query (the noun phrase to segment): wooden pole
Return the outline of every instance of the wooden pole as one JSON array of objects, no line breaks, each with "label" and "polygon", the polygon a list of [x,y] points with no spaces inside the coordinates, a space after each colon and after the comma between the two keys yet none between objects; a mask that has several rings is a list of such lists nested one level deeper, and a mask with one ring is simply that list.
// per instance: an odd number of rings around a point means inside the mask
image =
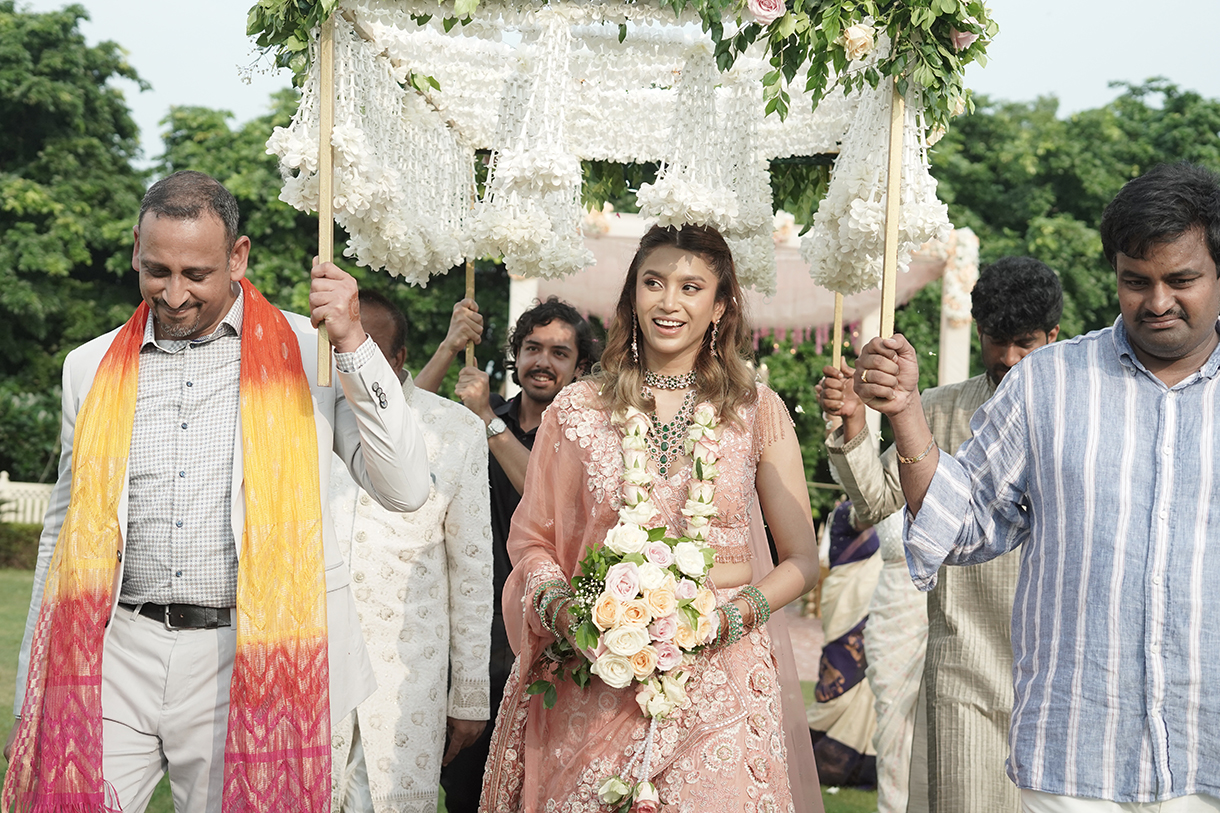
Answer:
[{"label": "wooden pole", "polygon": [[883,270],[880,311],[880,337],[885,338],[893,336],[900,207],[900,191],[905,113],[904,98],[898,90],[896,80],[893,87],[889,134],[888,162]]},{"label": "wooden pole", "polygon": [[[331,146],[331,138],[334,121],[334,25],[332,17],[321,24],[319,51],[319,152],[318,169],[319,191],[318,218],[318,256],[320,263],[333,261],[334,251],[333,200],[333,154]],[[331,347],[325,323],[318,327],[318,384],[325,387],[331,386],[331,368],[332,364]]]},{"label": "wooden pole", "polygon": [[842,294],[836,292],[834,295],[834,321],[832,355],[832,365],[836,370],[840,369],[842,356],[843,336],[843,304],[844,298]]},{"label": "wooden pole", "polygon": [[[475,273],[474,262],[471,258],[466,261],[465,278],[465,298],[473,300],[475,295]],[[466,346],[465,353],[465,367],[475,367],[475,348],[473,340],[469,340]]]}]

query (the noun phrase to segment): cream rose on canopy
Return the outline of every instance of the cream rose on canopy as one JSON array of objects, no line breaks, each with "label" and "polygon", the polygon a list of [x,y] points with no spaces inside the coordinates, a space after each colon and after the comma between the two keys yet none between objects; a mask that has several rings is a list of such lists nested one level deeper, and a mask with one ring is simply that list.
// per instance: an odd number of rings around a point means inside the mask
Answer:
[{"label": "cream rose on canopy", "polygon": [[838,42],[844,47],[848,59],[853,61],[858,60],[871,53],[875,46],[874,33],[872,27],[862,23],[857,23],[843,30]]}]

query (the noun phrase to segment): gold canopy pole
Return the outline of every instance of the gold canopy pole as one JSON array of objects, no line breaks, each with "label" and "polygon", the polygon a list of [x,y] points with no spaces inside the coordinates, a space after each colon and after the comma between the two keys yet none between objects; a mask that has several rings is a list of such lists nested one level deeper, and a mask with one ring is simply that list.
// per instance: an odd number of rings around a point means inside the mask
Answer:
[{"label": "gold canopy pole", "polygon": [[[475,271],[474,262],[471,258],[466,261],[465,275],[465,298],[473,300],[475,295]],[[466,346],[465,353],[465,367],[475,367],[475,348],[473,340],[469,340]]]},{"label": "gold canopy pole", "polygon": [[879,337],[886,338],[894,333],[894,320],[900,204],[900,187],[902,167],[903,135],[905,116],[905,103],[894,79],[889,132],[888,165],[885,219],[885,232]]},{"label": "gold canopy pole", "polygon": [[[319,192],[318,215],[318,257],[320,262],[333,261],[334,251],[333,198],[333,155],[331,140],[334,121],[334,26],[332,18],[327,18],[321,25],[319,48],[319,151],[318,170]],[[332,364],[331,347],[325,323],[318,326],[318,382],[320,386],[331,387],[331,368]]]}]

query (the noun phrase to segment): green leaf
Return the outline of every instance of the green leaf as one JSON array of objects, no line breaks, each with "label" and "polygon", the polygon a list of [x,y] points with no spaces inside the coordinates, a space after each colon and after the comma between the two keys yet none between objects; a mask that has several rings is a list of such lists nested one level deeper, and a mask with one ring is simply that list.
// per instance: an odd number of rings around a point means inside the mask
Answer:
[{"label": "green leaf", "polygon": [[625,23],[620,23],[618,27],[618,40],[620,43],[624,42],[627,36],[627,27]]},{"label": "green leaf", "polygon": [[540,679],[530,684],[526,690],[527,694],[532,695],[542,694],[549,688],[553,688],[553,684],[549,681]]},{"label": "green leaf", "polygon": [[665,537],[666,529],[664,526],[650,529],[647,532],[649,541],[652,542],[661,540]]},{"label": "green leaf", "polygon": [[479,0],[454,0],[454,13],[456,17],[466,18],[473,15],[479,4]]},{"label": "green leaf", "polygon": [[796,17],[790,12],[788,12],[772,24],[772,36],[784,39],[792,36],[796,28]]},{"label": "green leaf", "polygon": [[544,707],[547,709],[551,709],[556,705],[557,699],[557,690],[556,686],[549,683],[543,696]]},{"label": "green leaf", "polygon": [[596,626],[590,621],[585,621],[577,627],[574,636],[577,646],[584,650],[595,650],[597,646],[599,637],[599,632]]},{"label": "green leaf", "polygon": [[646,558],[641,553],[632,553],[624,556],[622,561],[634,563],[638,565],[642,565],[646,562]]},{"label": "green leaf", "polygon": [[443,31],[448,34],[457,22],[457,19],[453,17],[447,17],[442,20]]}]

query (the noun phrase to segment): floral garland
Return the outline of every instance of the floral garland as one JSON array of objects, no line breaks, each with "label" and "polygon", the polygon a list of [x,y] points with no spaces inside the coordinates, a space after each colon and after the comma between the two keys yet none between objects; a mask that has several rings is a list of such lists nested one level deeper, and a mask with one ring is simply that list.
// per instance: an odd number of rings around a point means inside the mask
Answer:
[{"label": "floral garland", "polygon": [[[572,578],[571,635],[583,657],[570,676],[580,686],[587,686],[588,674],[596,675],[611,688],[624,688],[638,682],[636,702],[650,723],[648,736],[622,772],[631,775],[639,761],[638,780],[630,784],[620,776],[607,777],[598,788],[600,802],[638,813],[656,811],[660,795],[649,781],[652,736],[656,722],[689,705],[685,687],[688,676],[682,671],[694,653],[715,642],[720,632],[715,595],[705,584],[715,557],[707,538],[717,509],[714,503],[721,433],[715,408],[707,401],[695,407],[683,446],[692,459],[692,475],[682,513],[688,526],[678,538],[670,538],[651,499],[653,476],[648,470],[647,436],[653,427],[648,415],[633,407],[614,412],[610,422],[620,429],[623,467],[619,521],[607,532],[602,545],[591,547],[580,563],[580,574]],[[563,663],[577,653],[561,638],[548,648],[548,657],[558,664],[554,677],[564,677]],[[553,683],[543,678],[528,686],[527,693],[542,694],[548,707],[556,700]]]}]

